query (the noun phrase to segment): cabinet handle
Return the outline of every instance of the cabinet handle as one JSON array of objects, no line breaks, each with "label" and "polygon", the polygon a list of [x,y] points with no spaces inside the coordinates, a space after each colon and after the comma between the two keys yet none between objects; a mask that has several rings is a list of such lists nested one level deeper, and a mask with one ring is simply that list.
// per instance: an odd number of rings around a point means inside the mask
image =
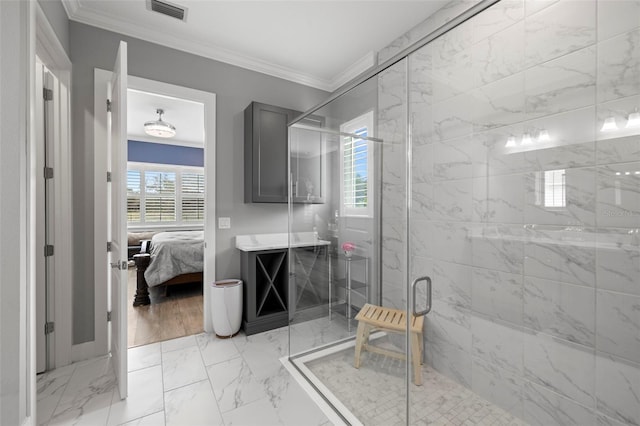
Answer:
[{"label": "cabinet handle", "polygon": [[[430,277],[426,276],[415,279],[411,284],[412,288],[413,300],[412,312],[414,316],[423,316],[427,314],[431,311],[432,305],[432,282]],[[427,304],[425,309],[421,311],[417,312],[416,309],[416,302],[417,284],[422,281],[426,282],[426,291]]]}]

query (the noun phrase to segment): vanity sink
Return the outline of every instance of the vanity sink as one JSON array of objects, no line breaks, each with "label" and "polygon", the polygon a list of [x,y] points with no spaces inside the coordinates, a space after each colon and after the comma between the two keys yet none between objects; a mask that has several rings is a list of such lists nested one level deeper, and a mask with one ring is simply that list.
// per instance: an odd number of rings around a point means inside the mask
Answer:
[{"label": "vanity sink", "polygon": [[[240,235],[236,236],[236,248],[246,252],[267,250],[276,249],[281,249],[289,247],[289,233],[272,233],[270,234],[260,234]],[[318,239],[314,232],[300,232],[291,234],[291,247],[323,246],[330,245],[330,241]]]}]

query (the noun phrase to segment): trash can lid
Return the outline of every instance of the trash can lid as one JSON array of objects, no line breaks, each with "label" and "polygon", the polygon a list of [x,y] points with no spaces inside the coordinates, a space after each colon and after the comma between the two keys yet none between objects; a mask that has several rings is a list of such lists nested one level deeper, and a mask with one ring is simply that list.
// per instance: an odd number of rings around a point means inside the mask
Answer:
[{"label": "trash can lid", "polygon": [[216,281],[211,285],[214,287],[231,287],[235,286],[240,285],[242,284],[242,280],[234,279],[228,279],[224,280]]}]

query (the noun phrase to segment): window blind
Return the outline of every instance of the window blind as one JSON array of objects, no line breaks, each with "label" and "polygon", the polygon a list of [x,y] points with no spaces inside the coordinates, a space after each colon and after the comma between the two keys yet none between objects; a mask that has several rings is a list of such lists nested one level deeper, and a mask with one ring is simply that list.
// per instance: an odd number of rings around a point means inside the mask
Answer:
[{"label": "window blind", "polygon": [[361,138],[347,137],[344,138],[343,158],[343,186],[344,190],[343,195],[344,208],[367,208],[368,204],[368,168],[369,154],[367,141],[362,139],[367,137],[367,127],[362,127],[353,132]]},{"label": "window blind", "polygon": [[138,167],[130,165],[127,174],[127,213],[128,223],[139,225],[163,223],[174,225],[204,223],[204,173],[198,169],[194,168],[183,169],[179,166],[161,166],[155,165],[151,170],[144,165]]}]

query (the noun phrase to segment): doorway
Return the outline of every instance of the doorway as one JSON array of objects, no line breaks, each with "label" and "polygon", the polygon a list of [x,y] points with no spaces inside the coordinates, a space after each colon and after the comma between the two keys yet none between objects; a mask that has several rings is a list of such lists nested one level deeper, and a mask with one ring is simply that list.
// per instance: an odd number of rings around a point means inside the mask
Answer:
[{"label": "doorway", "polygon": [[[107,283],[109,265],[106,259],[106,243],[108,239],[107,228],[108,218],[105,199],[97,194],[107,193],[107,140],[107,113],[95,113],[94,187],[94,242],[95,260],[94,264],[95,296],[95,339],[87,349],[94,356],[109,353],[109,323],[108,319],[109,303],[109,295]],[[204,224],[203,228],[205,247],[203,260],[204,264],[203,283],[213,282],[215,275],[215,209],[213,205],[215,198],[215,94],[136,77],[128,76],[126,88],[172,98],[190,100],[204,105],[204,164],[205,168],[204,181],[205,190],[204,197]],[[107,101],[105,88],[113,73],[96,68],[95,72],[94,103],[95,111],[106,111],[105,106]],[[211,319],[208,310],[203,309],[203,328],[206,333],[212,331]],[[203,307],[207,305],[210,292],[206,285],[203,285]],[[127,303],[124,299],[119,306],[123,313],[127,315]],[[120,214],[124,217],[126,210],[123,204]],[[123,142],[127,140],[126,131],[122,138]]]},{"label": "doorway", "polygon": [[35,123],[35,143],[31,161],[35,176],[33,187],[34,191],[35,239],[35,311],[36,323],[35,332],[36,372],[39,373],[66,365],[71,361],[71,317],[70,310],[71,288],[71,204],[70,185],[69,104],[69,76],[65,66],[64,57],[52,55],[45,47],[39,46],[35,62],[35,78],[36,92],[34,113]]},{"label": "doorway", "polygon": [[[204,146],[205,140],[204,103],[129,88],[127,94],[127,223],[129,267],[128,274],[128,347],[140,346],[199,333],[204,330],[203,271],[203,247],[205,178]],[[163,261],[161,251],[174,247],[155,246],[164,238],[189,238],[189,246],[197,246],[197,250],[187,252],[179,248],[172,252],[170,272],[165,273],[166,265],[161,268],[153,264],[146,265],[146,255],[140,253],[151,253],[151,262]],[[145,124],[167,126],[160,132],[149,130]],[[191,241],[192,236],[200,242]]]}]

